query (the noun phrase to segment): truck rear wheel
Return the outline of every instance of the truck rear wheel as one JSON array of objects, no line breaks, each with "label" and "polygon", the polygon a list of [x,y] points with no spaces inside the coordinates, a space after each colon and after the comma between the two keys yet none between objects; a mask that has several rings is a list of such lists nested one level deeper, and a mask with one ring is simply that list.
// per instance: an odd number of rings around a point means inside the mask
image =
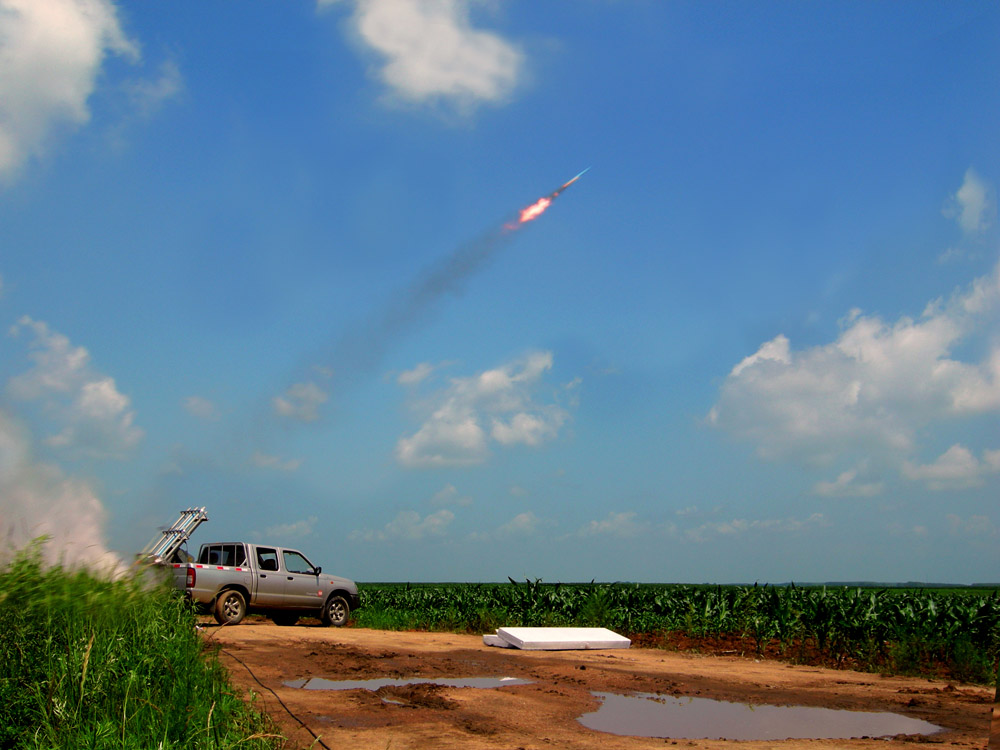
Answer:
[{"label": "truck rear wheel", "polygon": [[246,614],[246,602],[242,593],[236,590],[229,590],[221,593],[216,600],[214,608],[214,616],[217,622],[221,625],[235,625],[240,623],[244,618]]},{"label": "truck rear wheel", "polygon": [[333,594],[327,602],[322,615],[322,621],[324,625],[340,627],[346,624],[349,618],[350,610],[349,604],[343,596]]}]

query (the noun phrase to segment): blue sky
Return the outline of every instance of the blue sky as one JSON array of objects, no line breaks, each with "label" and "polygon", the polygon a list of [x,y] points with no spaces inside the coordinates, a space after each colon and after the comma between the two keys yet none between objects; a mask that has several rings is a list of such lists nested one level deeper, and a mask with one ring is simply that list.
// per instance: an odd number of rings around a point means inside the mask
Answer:
[{"label": "blue sky", "polygon": [[[1000,554],[1000,266],[996,187],[1000,178],[1000,8],[993,2],[943,3],[360,0],[266,3],[0,0],[0,533],[9,547],[46,532],[51,556],[94,563],[130,556],[182,508],[206,505],[212,520],[193,539],[261,539],[300,548],[325,568],[360,580],[767,581],[996,581]],[[518,224],[518,212],[591,166],[534,221]]]}]

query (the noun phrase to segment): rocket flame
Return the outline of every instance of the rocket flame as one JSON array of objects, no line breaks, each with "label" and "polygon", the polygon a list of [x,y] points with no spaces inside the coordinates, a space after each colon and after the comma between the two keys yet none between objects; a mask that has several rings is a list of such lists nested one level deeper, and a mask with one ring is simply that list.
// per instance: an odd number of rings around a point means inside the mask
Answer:
[{"label": "rocket flame", "polygon": [[523,224],[538,217],[552,204],[552,197],[542,197],[533,204],[521,210],[519,218],[519,223]]},{"label": "rocket flame", "polygon": [[520,211],[518,221],[512,224],[505,225],[505,229],[515,229],[524,224],[535,219],[545,212],[556,198],[567,188],[580,178],[584,174],[591,168],[589,167],[565,183],[552,193],[539,199],[534,203]]}]

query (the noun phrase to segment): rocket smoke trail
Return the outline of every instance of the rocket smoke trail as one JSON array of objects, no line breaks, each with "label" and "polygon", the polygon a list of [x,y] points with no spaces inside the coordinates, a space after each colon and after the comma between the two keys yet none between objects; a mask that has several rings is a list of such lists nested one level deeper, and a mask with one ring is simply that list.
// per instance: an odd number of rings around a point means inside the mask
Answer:
[{"label": "rocket smoke trail", "polygon": [[340,386],[374,370],[380,364],[387,349],[407,331],[417,328],[438,300],[449,294],[461,294],[465,283],[490,260],[516,230],[540,216],[559,195],[588,171],[588,167],[551,193],[519,211],[516,218],[461,246],[426,271],[404,290],[396,302],[335,343],[328,360],[335,369]]}]

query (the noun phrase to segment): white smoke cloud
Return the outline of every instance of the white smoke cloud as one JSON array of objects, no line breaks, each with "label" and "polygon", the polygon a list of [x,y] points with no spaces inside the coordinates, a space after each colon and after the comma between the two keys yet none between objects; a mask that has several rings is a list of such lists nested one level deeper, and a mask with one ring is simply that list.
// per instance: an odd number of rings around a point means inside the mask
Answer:
[{"label": "white smoke cloud", "polygon": [[57,467],[39,462],[32,457],[30,449],[30,436],[25,429],[6,413],[0,409],[0,561],[41,535],[49,538],[43,550],[44,558],[49,564],[58,563],[71,567],[86,566],[102,572],[115,573],[123,569],[122,561],[106,548],[103,533],[105,513],[103,505],[90,486],[84,481],[67,477]]},{"label": "white smoke cloud", "polygon": [[50,446],[71,449],[81,454],[99,458],[120,457],[137,445],[144,435],[144,431],[134,425],[134,414],[129,397],[119,392],[114,379],[95,371],[90,364],[90,355],[84,347],[73,346],[67,337],[50,329],[46,323],[24,316],[10,330],[11,336],[20,336],[23,331],[34,335],[29,344],[29,357],[34,365],[28,370],[9,379],[6,390],[16,400],[41,402],[46,414],[62,429],[45,440]]},{"label": "white smoke cloud", "polygon": [[27,160],[43,155],[58,130],[80,126],[89,120],[88,99],[93,91],[102,62],[108,53],[123,55],[133,60],[138,58],[138,47],[122,32],[115,7],[109,0],[0,0],[0,180],[12,179]]},{"label": "white smoke cloud", "polygon": [[[494,33],[473,28],[469,21],[470,0],[355,0],[352,23],[359,38],[383,60],[377,75],[400,98],[414,103],[445,99],[466,108],[478,102],[498,102],[507,98],[518,82],[523,68],[523,54],[513,45]],[[318,0],[319,7],[328,6],[339,0]]]},{"label": "white smoke cloud", "polygon": [[[931,425],[1000,411],[1000,341],[994,335],[1000,310],[1000,264],[947,301],[931,301],[918,321],[905,317],[893,323],[853,310],[844,322],[841,333],[834,342],[794,352],[786,336],[778,335],[735,366],[721,387],[719,397],[708,416],[709,423],[755,445],[761,457],[799,459],[826,465],[844,457],[869,455],[898,468],[919,450],[919,434]],[[819,494],[873,495],[878,488],[872,480],[858,485],[855,476],[843,473],[835,480],[816,486]],[[952,353],[971,340],[982,346],[979,359],[960,360]],[[921,474],[914,464],[909,476]]]},{"label": "white smoke cloud", "polygon": [[[538,404],[533,399],[533,391],[543,376],[553,365],[550,351],[530,355],[513,363],[466,378],[454,378],[447,387],[431,398],[432,412],[415,434],[399,440],[396,451],[398,462],[407,467],[438,467],[480,464],[488,457],[490,439],[501,445],[524,444],[533,447],[556,437],[560,428],[568,418],[568,413],[558,404]],[[483,425],[490,424],[489,433]]]}]

